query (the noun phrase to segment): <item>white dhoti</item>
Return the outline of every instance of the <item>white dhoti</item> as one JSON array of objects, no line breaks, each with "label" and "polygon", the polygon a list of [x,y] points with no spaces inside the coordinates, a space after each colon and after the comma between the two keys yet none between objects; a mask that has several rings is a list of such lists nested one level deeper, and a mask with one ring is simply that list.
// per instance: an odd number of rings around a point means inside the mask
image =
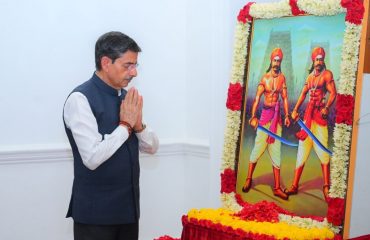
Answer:
[{"label": "white dhoti", "polygon": [[[265,151],[267,149],[270,158],[274,167],[279,168],[280,168],[281,160],[281,142],[277,140],[276,140],[272,143],[268,143],[267,140],[268,136],[265,132],[258,130],[257,129],[257,134],[255,139],[255,143],[250,156],[250,162],[255,164]],[[277,125],[276,135],[281,136],[282,134],[282,128],[281,123]],[[262,126],[266,128],[268,130],[271,124],[271,121],[266,124]]]},{"label": "white dhoti", "polygon": [[[310,152],[313,146],[315,152],[320,160],[322,164],[328,164],[330,160],[330,157],[328,153],[323,150],[314,142],[310,136],[307,136],[305,140],[300,140],[299,143],[297,156],[296,167],[297,168],[301,167],[305,163],[309,156]],[[317,124],[314,120],[313,122],[312,120],[310,130],[325,147],[328,148],[328,127]]]}]

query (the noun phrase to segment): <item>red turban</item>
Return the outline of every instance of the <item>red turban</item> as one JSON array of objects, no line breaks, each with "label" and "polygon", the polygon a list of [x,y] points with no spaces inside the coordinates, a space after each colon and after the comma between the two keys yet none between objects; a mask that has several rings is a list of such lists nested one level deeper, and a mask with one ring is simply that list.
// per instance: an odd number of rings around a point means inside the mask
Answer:
[{"label": "red turban", "polygon": [[325,56],[325,50],[321,47],[315,47],[312,51],[312,57],[311,55],[312,61],[316,61],[314,60],[316,59],[318,55],[322,55],[321,56],[324,60]]},{"label": "red turban", "polygon": [[271,62],[275,57],[279,57],[280,60],[284,59],[283,58],[283,53],[281,49],[282,48],[275,48],[274,50],[273,48],[270,58]]}]

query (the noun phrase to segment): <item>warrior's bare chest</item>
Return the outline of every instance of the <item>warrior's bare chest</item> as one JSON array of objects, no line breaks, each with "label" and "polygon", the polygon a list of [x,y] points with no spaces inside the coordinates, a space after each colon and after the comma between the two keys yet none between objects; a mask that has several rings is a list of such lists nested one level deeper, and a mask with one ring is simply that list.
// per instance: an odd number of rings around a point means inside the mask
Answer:
[{"label": "warrior's bare chest", "polygon": [[272,78],[274,77],[264,78],[264,83],[265,91],[268,93],[273,92],[271,93],[280,92],[282,90],[283,86],[283,82],[280,77]]}]

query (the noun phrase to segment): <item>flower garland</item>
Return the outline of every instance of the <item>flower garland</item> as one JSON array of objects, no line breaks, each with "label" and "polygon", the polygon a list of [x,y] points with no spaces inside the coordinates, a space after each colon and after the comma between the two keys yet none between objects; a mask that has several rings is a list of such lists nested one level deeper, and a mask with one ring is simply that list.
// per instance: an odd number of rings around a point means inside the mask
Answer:
[{"label": "flower garland", "polygon": [[335,15],[346,11],[345,10],[342,6],[341,7],[340,0],[324,0],[326,1],[318,0],[299,0],[297,3],[298,7],[304,11],[309,14],[320,16],[324,16]]},{"label": "flower garland", "polygon": [[228,96],[226,105],[228,109],[232,110],[233,111],[240,111],[242,106],[243,89],[240,83],[236,83],[234,84],[230,83],[228,91]]},{"label": "flower garland", "polygon": [[298,5],[297,4],[297,0],[290,0],[289,2],[291,9],[293,15],[296,16],[298,15],[305,14],[305,12],[299,9]]},{"label": "flower garland", "polygon": [[155,240],[182,240],[179,238],[172,238],[171,236],[165,235],[166,236],[162,236],[158,238],[154,239]]},{"label": "flower garland", "polygon": [[286,213],[286,211],[279,207],[274,203],[273,202],[261,201],[261,202],[254,204],[244,204],[243,208],[237,213],[234,215],[246,220],[260,222],[279,222],[279,213],[283,212]]},{"label": "flower garland", "polygon": [[[244,69],[246,64],[248,40],[252,18],[262,18],[266,19],[300,15],[305,13],[320,16],[335,15],[346,11],[346,25],[343,42],[340,76],[338,87],[335,125],[333,135],[334,143],[330,177],[331,185],[329,195],[327,218],[322,219],[304,218],[279,212],[278,223],[284,222],[291,226],[297,226],[307,229],[318,227],[331,229],[334,233],[339,233],[344,219],[345,196],[347,189],[349,154],[353,120],[354,96],[361,30],[361,24],[364,13],[364,7],[360,0],[284,0],[277,3],[263,3],[259,4],[249,3],[239,12],[235,35],[232,70],[227,102],[227,121],[221,170],[221,193],[222,207],[237,213],[243,208],[243,202],[236,192],[235,177],[235,164],[237,144],[240,132],[241,118],[241,101],[244,90]],[[334,237],[339,240],[340,235]],[[275,216],[272,221],[276,220]]]},{"label": "flower garland", "polygon": [[362,21],[364,15],[365,9],[361,0],[341,0],[341,4],[344,8],[348,8],[347,9],[346,21],[358,25],[360,25]]},{"label": "flower garland", "polygon": [[[190,223],[207,228],[210,228],[215,230],[237,235],[246,239],[294,239],[298,240],[303,239],[333,239],[335,235],[328,227],[318,225],[307,229],[281,222],[262,221],[264,217],[258,218],[260,221],[242,219],[243,214],[242,212],[237,214],[229,210],[219,208],[221,209],[199,209],[201,210],[191,209],[188,213],[188,215],[183,217],[183,224]],[[259,216],[264,213],[260,211]]]},{"label": "flower garland", "polygon": [[221,192],[228,193],[234,192],[235,187],[236,183],[236,178],[235,171],[229,168],[228,168],[222,173],[221,174]]}]

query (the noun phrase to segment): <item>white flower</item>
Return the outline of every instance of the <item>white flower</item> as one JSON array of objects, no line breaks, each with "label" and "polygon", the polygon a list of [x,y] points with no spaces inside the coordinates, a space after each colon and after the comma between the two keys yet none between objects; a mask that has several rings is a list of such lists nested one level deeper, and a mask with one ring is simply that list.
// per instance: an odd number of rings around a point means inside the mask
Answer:
[{"label": "white flower", "polygon": [[234,212],[239,212],[242,208],[236,201],[235,193],[223,193],[221,194],[222,208],[233,211]]},{"label": "white flower", "polygon": [[346,27],[343,41],[341,69],[340,70],[340,78],[338,86],[338,93],[341,94],[352,95],[353,97],[356,81],[356,75],[358,64],[358,59],[360,40],[361,31],[362,27],[348,22],[346,22]]},{"label": "white flower", "polygon": [[223,162],[221,167],[221,171],[222,171],[227,168],[234,169],[235,165],[235,159],[237,144],[236,146],[239,135],[241,119],[241,112],[239,111],[233,111],[228,109],[227,112],[227,120],[224,139],[225,138],[224,142],[223,157],[222,156]]},{"label": "white flower", "polygon": [[346,194],[347,186],[347,181],[349,157],[350,140],[351,140],[352,127],[345,124],[335,124],[333,136],[334,144],[333,151],[333,155],[331,159],[331,172],[330,176],[331,180],[331,185],[329,193],[329,196],[333,198],[344,198]]},{"label": "white flower", "polygon": [[237,83],[244,84],[243,78],[244,76],[244,71],[246,63],[247,53],[248,39],[250,28],[250,24],[248,23],[244,24],[242,23],[238,23],[236,27],[233,57],[232,71],[231,78],[230,82],[234,84]]},{"label": "white flower", "polygon": [[289,0],[285,0],[283,1],[272,3],[263,3],[255,4],[251,5],[249,14],[253,17],[256,18],[261,18],[268,19],[275,18],[292,15],[291,13],[291,9],[289,4]]},{"label": "white flower", "polygon": [[322,222],[308,218],[304,218],[297,216],[293,216],[281,214],[279,214],[279,220],[280,222],[284,222],[290,225],[297,226],[303,228],[309,229],[316,228],[328,228],[336,234],[340,232],[340,227],[334,226],[328,222],[326,218]]},{"label": "white flower", "polygon": [[302,10],[309,14],[321,16],[328,15],[335,15],[340,13],[345,12],[345,9],[341,7],[340,0],[324,0],[326,1],[320,0],[301,0],[297,2],[298,7]]}]

